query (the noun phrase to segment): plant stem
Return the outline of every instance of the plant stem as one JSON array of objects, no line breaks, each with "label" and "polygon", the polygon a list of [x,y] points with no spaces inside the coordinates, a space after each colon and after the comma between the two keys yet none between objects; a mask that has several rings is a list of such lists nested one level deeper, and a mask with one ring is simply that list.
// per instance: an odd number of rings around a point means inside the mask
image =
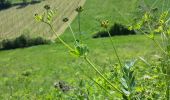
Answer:
[{"label": "plant stem", "polygon": [[168,79],[169,79],[167,75],[166,78],[167,76],[166,81],[167,88],[166,92],[166,96],[167,100],[170,100],[170,91],[169,93],[170,89],[170,84]]},{"label": "plant stem", "polygon": [[85,61],[90,65],[91,65],[91,66],[103,79],[110,85],[118,92],[122,94],[124,93],[116,87],[103,75],[96,67],[87,57],[84,57]]},{"label": "plant stem", "polygon": [[107,92],[109,96],[111,96],[110,92],[106,89],[104,88],[106,87],[104,87],[94,80],[89,74],[85,73],[83,69],[81,67],[77,67],[83,72],[83,74],[95,83],[102,89]]},{"label": "plant stem", "polygon": [[81,21],[80,23],[81,19],[81,13],[79,11],[78,16],[78,22],[79,34],[79,38],[81,41]]},{"label": "plant stem", "polygon": [[67,23],[69,27],[73,37],[76,42],[76,40],[75,33],[73,31],[72,26],[71,28],[70,24]]},{"label": "plant stem", "polygon": [[[168,75],[169,75],[169,64],[170,66],[169,62],[168,65],[166,67],[166,74],[168,74],[164,77],[166,77],[166,89],[167,87],[166,92],[166,96],[167,100],[170,100],[170,83],[169,79],[170,79]],[[167,56],[167,59],[169,59],[169,56]]]},{"label": "plant stem", "polygon": [[75,50],[71,47],[61,38],[60,37],[56,32],[52,26],[51,24],[48,24],[53,32],[54,32],[55,35],[63,45],[67,47],[69,50],[73,51]]},{"label": "plant stem", "polygon": [[113,40],[112,40],[110,32],[107,30],[109,37],[110,40],[115,53],[119,63],[122,68],[122,64],[118,54],[116,48],[115,48]]},{"label": "plant stem", "polygon": [[160,45],[154,38],[153,40],[154,42],[160,49],[164,54],[168,55],[168,54]]},{"label": "plant stem", "polygon": [[151,39],[149,35],[144,32],[140,29],[140,30],[144,35],[150,39],[153,40],[153,41],[156,45],[159,49],[160,47],[160,49],[164,54],[168,55],[168,54],[161,46],[154,38],[152,39]]}]

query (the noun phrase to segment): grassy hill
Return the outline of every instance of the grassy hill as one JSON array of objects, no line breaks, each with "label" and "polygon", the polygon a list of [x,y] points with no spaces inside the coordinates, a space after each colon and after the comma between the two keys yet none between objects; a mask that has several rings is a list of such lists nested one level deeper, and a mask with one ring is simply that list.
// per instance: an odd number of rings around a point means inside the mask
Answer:
[{"label": "grassy hill", "polygon": [[[54,100],[59,98],[55,98],[61,94],[54,89],[54,83],[60,81],[64,81],[69,83],[74,87],[76,87],[81,79],[84,80],[88,79],[85,74],[83,74],[80,68],[84,70],[85,73],[91,76],[96,77],[97,75],[89,66],[80,59],[79,60],[72,56],[61,43],[57,42],[58,43],[52,44],[20,49],[4,51],[0,51],[0,99],[5,100],[11,99],[14,100]],[[111,48],[111,45],[108,38],[92,39],[91,37],[92,33],[94,33],[100,30],[98,21],[95,19],[109,19],[111,23],[117,22],[127,24],[131,21],[132,12],[134,12],[137,6],[137,0],[87,0],[87,1],[84,7],[85,9],[81,16],[81,26],[83,38],[84,42],[88,44],[90,51],[89,58],[100,66],[103,67],[98,67],[101,72],[104,72],[112,68],[112,65],[116,63],[115,56]],[[61,5],[58,1],[62,1],[59,0],[47,0],[39,4],[29,6],[21,9],[16,9],[17,7],[10,8],[4,11],[0,11],[0,20],[3,20],[0,23],[1,28],[0,32],[4,33],[5,31],[5,36],[1,37],[14,37],[18,35],[18,31],[29,30],[34,33],[39,33],[33,35],[38,35],[43,33],[48,36],[50,33],[49,28],[45,25],[41,25],[34,23],[32,16],[36,12],[42,12],[42,5],[49,3],[55,7],[58,3],[63,9],[62,3],[72,1],[74,0],[63,0]],[[154,46],[152,41],[148,40],[145,36],[141,35],[136,35],[132,36],[116,36],[112,38],[115,45],[122,60],[134,59],[140,56],[144,57],[151,60],[154,55],[159,54],[158,49]],[[63,39],[70,44],[73,45],[73,40],[70,32],[68,28],[62,36]],[[77,17],[72,24],[71,24],[75,32],[78,33],[77,22]],[[160,1],[155,4],[162,4]],[[152,1],[147,3],[152,5]],[[137,66],[139,70],[142,66]],[[60,18],[64,16],[59,14]],[[7,27],[12,27],[16,29],[14,29]],[[8,23],[9,19],[11,21]],[[62,12],[62,8],[60,11]]]},{"label": "grassy hill", "polygon": [[[52,35],[48,27],[45,26],[47,25],[39,24],[38,22],[38,25],[34,19],[34,14],[37,13],[43,13],[43,6],[47,4],[49,4],[52,8],[57,9],[57,16],[54,22],[55,28],[57,30],[61,30],[62,26],[63,27],[62,19],[66,16],[70,17],[75,13],[73,13],[75,9],[83,0],[47,0],[40,2],[42,3],[37,3],[33,4],[23,5],[21,0],[20,1],[15,0],[17,1],[13,1],[13,7],[6,9],[0,11],[0,40],[4,39],[5,38],[13,38],[20,35],[21,34],[32,34],[30,35],[34,37],[37,36],[42,36],[48,38],[50,38]],[[70,20],[74,18],[74,17],[70,19]]]}]

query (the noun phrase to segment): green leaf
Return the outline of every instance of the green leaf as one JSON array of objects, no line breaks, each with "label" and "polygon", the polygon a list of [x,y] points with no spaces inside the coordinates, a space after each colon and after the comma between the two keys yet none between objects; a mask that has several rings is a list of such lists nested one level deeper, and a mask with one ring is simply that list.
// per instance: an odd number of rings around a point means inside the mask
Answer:
[{"label": "green leaf", "polygon": [[87,46],[87,45],[79,43],[81,42],[76,41],[75,46],[76,55],[80,57],[82,57],[87,56],[87,55],[89,51],[88,47]]},{"label": "green leaf", "polygon": [[128,86],[126,80],[123,78],[122,77],[120,81],[124,89],[128,89]]},{"label": "green leaf", "polygon": [[41,22],[43,18],[42,15],[35,14],[35,17],[36,21],[40,22],[40,20]]},{"label": "green leaf", "polygon": [[80,56],[79,53],[79,51],[78,53],[75,49],[74,51],[70,51],[70,54],[74,56],[79,57]]}]

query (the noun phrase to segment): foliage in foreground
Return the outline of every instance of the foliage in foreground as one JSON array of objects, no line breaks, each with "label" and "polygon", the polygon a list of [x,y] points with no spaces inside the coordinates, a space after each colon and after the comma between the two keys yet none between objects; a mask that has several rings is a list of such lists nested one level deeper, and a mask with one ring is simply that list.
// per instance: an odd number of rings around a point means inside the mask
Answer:
[{"label": "foliage in foreground", "polygon": [[[35,18],[39,21],[45,23],[50,26],[51,29],[57,37],[60,42],[66,47],[67,47],[70,53],[75,56],[82,59],[97,73],[98,73],[99,77],[95,78],[87,75],[91,81],[95,83],[92,88],[92,90],[88,88],[90,84],[86,84],[82,85],[82,81],[80,81],[80,88],[72,89],[74,93],[66,94],[62,84],[62,89],[59,82],[59,90],[62,90],[63,92],[58,91],[59,96],[58,94],[57,98],[64,99],[62,98],[77,99],[120,99],[128,100],[155,99],[163,99],[170,100],[170,73],[169,63],[170,65],[169,58],[170,54],[169,41],[170,32],[168,14],[168,10],[161,13],[159,17],[155,17],[150,10],[146,10],[143,17],[138,21],[128,28],[131,30],[133,29],[141,32],[153,41],[155,45],[159,47],[162,53],[160,56],[154,57],[157,59],[150,63],[141,57],[129,61],[124,63],[121,60],[112,40],[111,35],[108,29],[109,23],[107,20],[101,22],[101,27],[105,29],[107,32],[115,54],[118,60],[117,64],[113,65],[113,69],[109,72],[103,73],[97,68],[96,64],[93,63],[88,56],[89,52],[89,49],[85,43],[84,45],[82,40],[77,38],[74,33],[70,25],[68,24],[74,38],[75,42],[73,47],[66,43],[55,31],[52,24],[51,24],[54,13],[47,4],[45,7],[46,11],[43,15],[36,14]],[[146,64],[149,68],[146,70],[141,68],[137,69],[137,63],[141,61]],[[156,33],[161,34],[162,38],[163,46],[154,38]],[[80,25],[80,15],[83,10],[81,6],[76,9],[79,16],[79,31],[81,34]],[[139,75],[140,71],[146,71],[145,75],[140,74]],[[66,18],[62,20],[67,23],[67,21],[70,19]]]}]

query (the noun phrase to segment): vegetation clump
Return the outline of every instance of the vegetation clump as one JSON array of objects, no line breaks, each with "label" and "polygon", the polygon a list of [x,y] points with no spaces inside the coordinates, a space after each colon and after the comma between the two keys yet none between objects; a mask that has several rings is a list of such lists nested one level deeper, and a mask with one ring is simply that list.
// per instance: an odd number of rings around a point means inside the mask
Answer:
[{"label": "vegetation clump", "polygon": [[3,9],[8,8],[12,6],[12,2],[9,0],[0,0],[0,10]]},{"label": "vegetation clump", "polygon": [[[102,97],[105,99],[116,99],[131,100],[154,99],[164,99],[169,100],[170,98],[170,83],[169,78],[170,80],[169,64],[170,66],[169,59],[170,55],[169,44],[170,34],[169,30],[170,30],[169,26],[167,23],[169,22],[168,15],[168,11],[162,12],[158,19],[153,19],[152,17],[152,13],[147,11],[145,13],[139,20],[139,22],[136,22],[128,28],[126,28],[123,26],[119,24],[115,24],[110,30],[109,27],[109,21],[107,20],[101,21],[101,25],[100,25],[105,31],[106,36],[108,36],[111,44],[112,48],[114,54],[117,59],[118,63],[112,66],[115,68],[112,72],[108,72],[102,73],[99,69],[97,65],[91,59],[88,46],[84,44],[82,39],[80,38],[82,37],[77,38],[73,30],[70,25],[70,24],[67,23],[74,39],[74,44],[73,46],[65,42],[56,32],[53,27],[52,22],[53,17],[55,13],[50,9],[46,9],[46,13],[42,15],[37,14],[35,15],[35,19],[40,22],[47,24],[60,42],[68,49],[70,53],[80,59],[81,59],[89,65],[91,69],[92,69],[99,75],[98,78],[94,78],[88,75],[86,76],[95,83],[96,83],[96,86],[100,87],[106,97]],[[117,35],[117,34],[121,35],[124,33],[127,35],[131,34],[135,34],[135,31],[139,31],[145,35],[145,36],[154,41],[154,44],[161,50],[162,54],[162,59],[161,63],[157,63],[157,61],[152,65],[148,63],[145,59],[141,57],[126,61],[124,63],[120,57],[114,42],[113,41],[111,36],[113,35]],[[141,76],[137,74],[138,69],[136,69],[137,65],[136,65],[139,60],[145,63],[150,67],[152,67],[148,70],[152,72],[152,74],[148,75]],[[155,33],[159,33],[163,35],[162,39],[163,43],[165,43],[163,47],[155,38]],[[81,33],[80,20],[80,15],[82,11],[83,7],[79,7],[75,10],[78,12],[78,19],[79,33]],[[81,99],[88,99],[94,96],[90,95],[93,91],[85,91],[80,94],[87,94],[86,97],[81,96]],[[78,95],[76,94],[72,94],[72,99]],[[149,89],[153,86],[150,84],[154,84],[155,88],[153,89]],[[67,19],[63,19],[64,23],[65,22],[69,21]],[[100,94],[99,90],[96,92]],[[158,70],[153,70],[153,69],[157,69]],[[151,81],[146,81],[146,80],[150,80]],[[156,24],[155,26],[155,22],[157,22]],[[156,27],[152,27],[152,25],[154,26]],[[61,97],[59,98],[63,98],[65,97]],[[78,96],[76,99],[79,98]],[[158,82],[161,81],[161,83]]]},{"label": "vegetation clump", "polygon": [[6,39],[1,42],[1,50],[6,50],[19,48],[23,48],[32,46],[46,44],[50,43],[50,41],[42,38],[43,37],[32,38],[27,35],[22,35],[14,39]]},{"label": "vegetation clump", "polygon": [[[109,31],[112,37],[113,36],[128,35],[134,35],[137,33],[133,30],[129,30],[128,28],[121,24],[117,23],[114,24],[114,25],[110,27]],[[109,37],[108,33],[106,32],[108,31],[102,30],[104,31],[100,31],[94,34],[92,37],[95,38]],[[106,27],[103,22],[102,26]]]}]

